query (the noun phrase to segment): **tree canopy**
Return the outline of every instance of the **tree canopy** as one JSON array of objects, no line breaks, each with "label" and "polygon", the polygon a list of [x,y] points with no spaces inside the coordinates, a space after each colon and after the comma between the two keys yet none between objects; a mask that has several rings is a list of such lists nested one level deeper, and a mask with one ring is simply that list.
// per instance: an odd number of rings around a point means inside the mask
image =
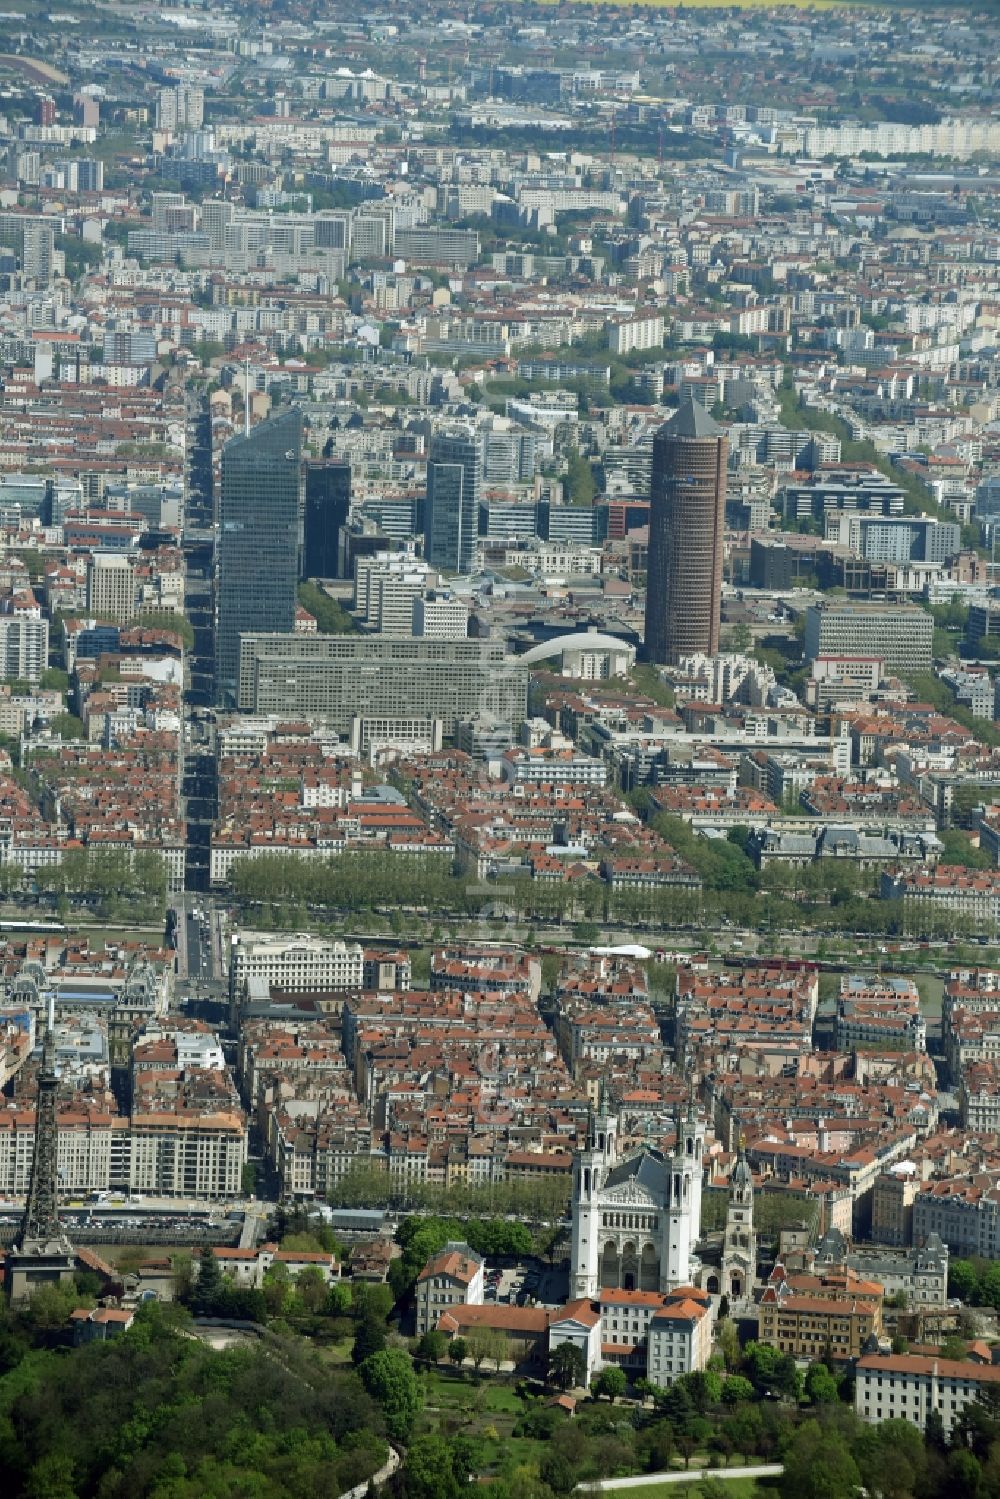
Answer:
[{"label": "tree canopy", "polygon": [[253,1495],[255,1499],[325,1499],[369,1478],[386,1456],[382,1414],[355,1375],[320,1365],[303,1345],[249,1346],[218,1352],[177,1331],[178,1310],[154,1305],[140,1309],[133,1328],[116,1339],[65,1350],[32,1352],[0,1380],[0,1465],[9,1499],[222,1499],[237,1494]]}]

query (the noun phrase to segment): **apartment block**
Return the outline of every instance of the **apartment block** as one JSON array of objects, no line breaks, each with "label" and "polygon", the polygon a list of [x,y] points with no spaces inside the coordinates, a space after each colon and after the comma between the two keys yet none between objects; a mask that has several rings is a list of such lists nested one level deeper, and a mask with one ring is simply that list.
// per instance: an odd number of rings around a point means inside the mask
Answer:
[{"label": "apartment block", "polygon": [[445,736],[453,736],[457,722],[483,710],[520,725],[527,709],[527,669],[506,657],[503,641],[370,638],[346,636],[263,635],[247,634],[241,640],[240,706],[243,711],[323,720],[347,736],[354,718],[440,718]]},{"label": "apartment block", "polygon": [[855,1411],[862,1420],[874,1424],[887,1420],[904,1420],[923,1431],[932,1412],[941,1416],[945,1437],[949,1437],[963,1409],[986,1393],[995,1398],[1000,1382],[1000,1366],[967,1360],[955,1360],[916,1354],[873,1354],[859,1358],[855,1370]]},{"label": "apartment block", "polygon": [[660,1388],[668,1387],[683,1375],[706,1368],[713,1353],[714,1320],[711,1302],[705,1299],[704,1293],[681,1287],[668,1296],[666,1304],[652,1316],[648,1333],[647,1377],[652,1384]]},{"label": "apartment block", "polygon": [[995,1169],[928,1182],[921,1190],[913,1203],[913,1243],[919,1246],[927,1243],[935,1233],[954,1255],[965,1257],[976,1255],[991,1260],[1000,1256],[1000,1176]]},{"label": "apartment block", "polygon": [[608,341],[611,352],[620,355],[662,347],[664,330],[664,321],[662,316],[658,315],[619,322],[614,322],[609,326]]},{"label": "apartment block", "polygon": [[49,635],[49,620],[29,614],[18,612],[15,607],[14,612],[0,611],[0,668],[5,679],[37,683],[48,665]]},{"label": "apartment block", "polygon": [[966,919],[974,930],[995,932],[1000,922],[1000,873],[993,871],[971,871],[960,867],[939,865],[931,870],[925,866],[895,873],[886,872],[881,876],[880,893],[883,899],[902,900],[906,906],[925,909],[930,913],[946,910]]},{"label": "apartment block", "polygon": [[837,1049],[896,1047],[921,1052],[926,1050],[926,1023],[920,1011],[920,994],[913,979],[854,974],[842,978],[837,1003],[835,1045]]},{"label": "apartment block", "polygon": [[921,1178],[912,1164],[901,1163],[892,1169],[881,1174],[877,1179],[873,1190],[871,1236],[875,1242],[892,1246],[905,1247],[913,1243],[913,1207],[921,1188]]},{"label": "apartment block", "polygon": [[98,620],[127,624],[133,619],[135,611],[135,572],[132,560],[125,556],[109,553],[96,553],[87,564],[87,600],[89,613]]},{"label": "apartment block", "polygon": [[240,1111],[233,1109],[210,1112],[175,1108],[133,1112],[130,1130],[129,1190],[147,1195],[221,1200],[242,1194],[242,1173],[247,1160],[247,1125]]},{"label": "apartment block", "polygon": [[838,1363],[858,1358],[869,1338],[882,1332],[883,1286],[863,1279],[851,1272],[821,1277],[802,1275],[786,1277],[779,1265],[758,1306],[758,1340],[798,1359],[816,1360],[827,1357]]}]

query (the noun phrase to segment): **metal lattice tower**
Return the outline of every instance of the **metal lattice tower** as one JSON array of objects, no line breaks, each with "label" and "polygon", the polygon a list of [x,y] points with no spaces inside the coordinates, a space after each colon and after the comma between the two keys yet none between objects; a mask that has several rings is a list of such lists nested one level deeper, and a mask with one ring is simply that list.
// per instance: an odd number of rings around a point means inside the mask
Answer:
[{"label": "metal lattice tower", "polygon": [[64,1241],[65,1236],[59,1219],[57,1193],[57,1104],[58,1080],[55,1064],[54,1006],[50,1002],[48,1023],[44,1040],[37,1095],[35,1136],[29,1188],[20,1234],[20,1250],[26,1252]]}]

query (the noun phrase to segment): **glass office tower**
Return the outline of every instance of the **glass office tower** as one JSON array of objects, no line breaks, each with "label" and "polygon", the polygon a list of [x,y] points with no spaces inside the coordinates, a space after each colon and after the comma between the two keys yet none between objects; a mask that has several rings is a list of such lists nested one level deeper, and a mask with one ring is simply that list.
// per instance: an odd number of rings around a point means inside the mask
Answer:
[{"label": "glass office tower", "polygon": [[304,490],[304,523],[302,569],[303,578],[333,578],[338,576],[339,535],[341,526],[347,523],[351,498],[351,468],[349,462],[342,460],[324,460],[306,463]]},{"label": "glass office tower", "polygon": [[438,434],[432,439],[427,468],[427,494],[425,512],[425,557],[432,565],[447,572],[467,574],[473,571],[478,534],[482,460],[479,439],[473,434],[460,431]]},{"label": "glass office tower", "polygon": [[257,426],[248,435],[235,437],[225,447],[222,454],[217,563],[216,700],[224,706],[236,704],[240,634],[251,632],[291,632],[294,626],[298,564],[299,489],[302,429],[300,412],[294,408]]}]

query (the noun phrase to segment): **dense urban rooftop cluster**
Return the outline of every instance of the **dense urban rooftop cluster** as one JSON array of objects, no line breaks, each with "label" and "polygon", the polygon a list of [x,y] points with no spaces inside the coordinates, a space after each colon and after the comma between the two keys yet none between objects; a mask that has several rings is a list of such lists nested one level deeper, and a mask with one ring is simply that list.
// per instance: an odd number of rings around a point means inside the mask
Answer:
[{"label": "dense urban rooftop cluster", "polygon": [[[449,1480],[412,1477],[428,1434],[390,1408],[388,1369],[413,1380],[400,1331],[426,1365],[462,1360],[556,1377],[565,1386],[652,1392],[655,1442],[728,1457],[753,1421],[783,1462],[782,1495],[797,1498],[796,1452],[761,1398],[817,1405],[852,1392],[858,1421],[926,1427],[925,1459],[973,1492],[1000,1375],[996,1330],[981,1304],[1000,1305],[1000,156],[995,30],[973,13],[486,4],[17,11],[0,57],[0,1198],[26,1200],[1,1271],[11,1302],[47,1279],[51,1300],[83,1269],[102,1287],[67,1323],[76,1344],[128,1337],[135,1306],[177,1294],[200,1312],[315,1331],[348,1318],[370,1425],[404,1452],[399,1492],[449,1496],[495,1467],[440,1441]],[[82,1232],[111,1196],[156,1215],[203,1213],[207,1246],[196,1281],[148,1260],[125,1274],[64,1236],[59,1199]],[[540,1499],[595,1477],[546,1430],[552,1453],[521,1475]],[[301,1492],[342,1492],[375,1470],[326,1458]],[[525,1441],[575,1407],[574,1395],[525,1418]],[[876,1491],[878,1436],[844,1492]]]}]

